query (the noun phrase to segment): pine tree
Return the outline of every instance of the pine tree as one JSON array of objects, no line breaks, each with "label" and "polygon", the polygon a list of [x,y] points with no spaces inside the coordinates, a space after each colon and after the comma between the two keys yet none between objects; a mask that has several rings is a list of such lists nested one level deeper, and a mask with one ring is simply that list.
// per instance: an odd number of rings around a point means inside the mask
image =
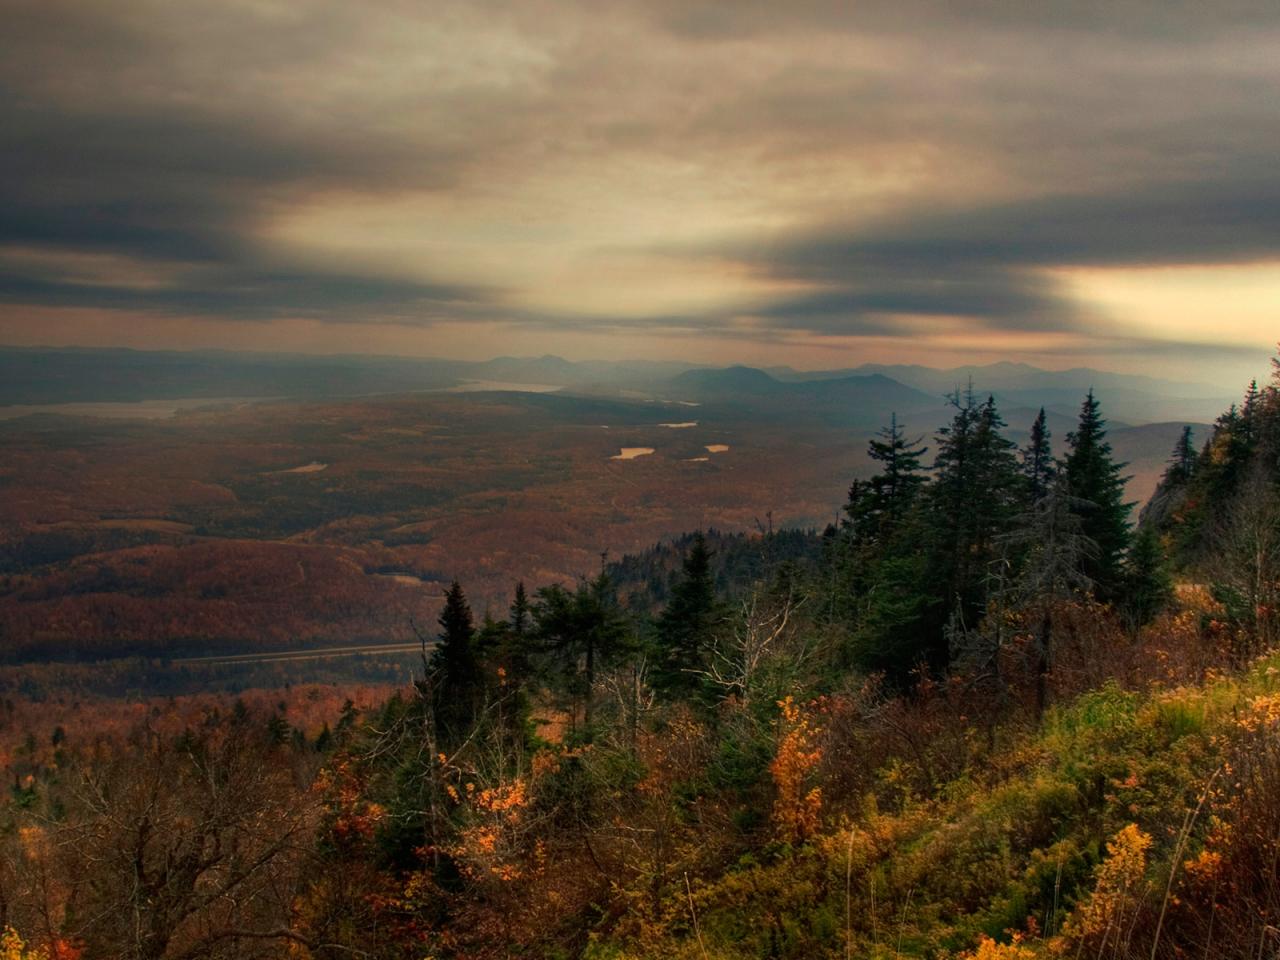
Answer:
[{"label": "pine tree", "polygon": [[1099,546],[1085,533],[1081,512],[1091,504],[1072,496],[1065,471],[1059,471],[1045,496],[1035,503],[1005,540],[1010,553],[1022,554],[1020,568],[1007,601],[1009,605],[1026,611],[1031,631],[1031,653],[1036,680],[1036,712],[1039,717],[1047,707],[1048,679],[1054,656],[1054,617],[1057,604],[1094,586],[1084,571],[1097,563]]},{"label": "pine tree", "polygon": [[1166,533],[1184,524],[1190,484],[1196,471],[1198,458],[1193,443],[1192,427],[1185,425],[1168,459],[1166,468],[1156,489],[1139,514],[1139,527],[1151,526],[1158,535]]},{"label": "pine tree", "polygon": [[325,753],[332,749],[333,745],[333,735],[326,721],[314,742],[314,748],[317,753]]},{"label": "pine tree", "polygon": [[686,696],[695,692],[701,684],[701,672],[706,669],[714,630],[721,617],[711,570],[712,553],[707,546],[704,536],[699,532],[694,536],[692,544],[683,559],[681,575],[673,587],[670,601],[656,623],[657,653],[654,686],[672,695]]},{"label": "pine tree", "polygon": [[[617,602],[615,589],[607,572],[601,572],[596,578],[581,581],[573,593],[556,584],[538,589],[532,608],[533,632],[549,663],[548,682],[568,696],[573,732],[589,740],[591,735],[596,674],[630,649],[630,632]],[[583,730],[576,729],[579,712],[583,719]]]},{"label": "pine tree", "polygon": [[[936,660],[937,631],[930,633],[926,626],[938,599],[929,582],[926,551],[918,548],[910,550],[891,550],[879,559],[868,572],[865,591],[859,600],[853,638],[855,662],[867,672],[881,672],[890,683],[900,688],[908,687],[923,661]],[[918,542],[925,535],[921,524],[908,520],[907,528]]]},{"label": "pine tree", "polygon": [[1240,411],[1240,424],[1239,435],[1242,446],[1251,453],[1255,446],[1258,438],[1260,425],[1259,421],[1263,397],[1256,379],[1250,381]]},{"label": "pine tree", "polygon": [[494,656],[498,667],[504,672],[504,681],[518,689],[523,689],[533,676],[531,605],[523,583],[518,581],[507,621],[503,622]]},{"label": "pine tree", "polygon": [[1003,423],[992,396],[980,404],[970,388],[962,395],[956,392],[949,399],[956,412],[950,425],[939,431],[933,482],[930,489],[931,510],[928,582],[941,593],[934,613],[943,619],[928,626],[931,643],[930,661],[936,666],[944,666],[949,653],[943,630],[947,622],[977,623],[985,603],[989,567],[997,558],[997,540],[1010,530],[1018,509],[1022,485],[1013,443],[1002,435]]},{"label": "pine tree", "polygon": [[905,517],[920,488],[925,482],[920,459],[929,449],[919,445],[922,437],[909,442],[894,413],[889,426],[881,429],[869,443],[868,452],[871,459],[882,465],[880,471],[867,482],[855,481],[850,490],[850,497],[845,509],[855,542],[886,541]]},{"label": "pine tree", "polygon": [[1264,468],[1270,471],[1275,479],[1280,483],[1280,346],[1276,356],[1271,359],[1272,375],[1269,383],[1263,389],[1259,400],[1258,449],[1264,460]]},{"label": "pine tree", "polygon": [[516,586],[514,598],[509,615],[509,622],[512,632],[518,637],[524,637],[529,628],[530,605],[523,581],[519,581]]},{"label": "pine tree", "polygon": [[284,745],[288,740],[291,732],[290,726],[283,716],[277,712],[273,712],[267,722],[267,733],[269,741],[274,745]]},{"label": "pine tree", "polygon": [[346,744],[355,731],[359,712],[356,708],[354,702],[349,698],[344,701],[334,733],[338,743]]},{"label": "pine tree", "polygon": [[445,603],[438,621],[441,630],[438,643],[431,658],[433,703],[438,735],[444,744],[453,744],[464,738],[475,718],[482,688],[482,678],[474,647],[475,631],[473,615],[460,584],[455,579],[445,594]]},{"label": "pine tree", "polygon": [[919,438],[909,441],[894,414],[888,427],[883,427],[869,443],[868,454],[873,461],[881,465],[877,474],[868,480],[855,479],[850,486],[840,533],[828,554],[833,586],[829,610],[832,616],[846,620],[856,627],[865,617],[865,598],[873,589],[877,564],[891,554],[920,549],[920,543],[906,544],[902,541],[916,506],[919,492],[927,483],[920,460],[927,451]]},{"label": "pine tree", "polygon": [[1117,598],[1123,579],[1122,561],[1129,542],[1129,515],[1132,505],[1123,501],[1126,478],[1120,472],[1126,464],[1113,461],[1110,444],[1106,440],[1106,421],[1102,418],[1098,402],[1091,389],[1082,404],[1077,430],[1068,434],[1069,453],[1062,467],[1069,493],[1077,503],[1075,510],[1080,519],[1083,534],[1096,545],[1096,556],[1086,560],[1083,571],[1093,583],[1099,599],[1110,601]]},{"label": "pine tree", "polygon": [[1196,466],[1197,454],[1193,444],[1193,431],[1191,425],[1185,425],[1170,457],[1161,482],[1173,485],[1181,485],[1187,483],[1191,478]]},{"label": "pine tree", "polygon": [[1042,406],[1031,428],[1028,443],[1021,453],[1021,463],[1022,471],[1027,480],[1029,499],[1033,503],[1046,495],[1054,477],[1055,471],[1050,442],[1051,435],[1047,425],[1045,410]]},{"label": "pine tree", "polygon": [[1123,610],[1131,626],[1136,628],[1149,622],[1171,602],[1173,595],[1173,583],[1167,569],[1164,554],[1156,530],[1148,524],[1139,528],[1126,559]]},{"label": "pine tree", "polygon": [[1199,456],[1195,490],[1208,511],[1216,510],[1215,505],[1225,505],[1235,499],[1249,466],[1254,445],[1248,439],[1249,432],[1239,408],[1234,404],[1216,419],[1210,436]]}]

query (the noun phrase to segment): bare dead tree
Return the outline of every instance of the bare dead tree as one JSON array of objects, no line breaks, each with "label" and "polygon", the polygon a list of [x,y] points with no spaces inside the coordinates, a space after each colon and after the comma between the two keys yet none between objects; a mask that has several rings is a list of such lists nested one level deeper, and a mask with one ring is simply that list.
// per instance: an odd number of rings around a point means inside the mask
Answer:
[{"label": "bare dead tree", "polygon": [[1216,565],[1217,583],[1226,589],[1229,602],[1245,631],[1237,656],[1247,659],[1280,642],[1280,557],[1280,491],[1262,464],[1255,464],[1245,477],[1242,486],[1216,534],[1215,543],[1218,560]]},{"label": "bare dead tree", "polygon": [[781,596],[771,596],[763,585],[757,584],[741,602],[739,613],[730,627],[719,636],[712,648],[709,667],[700,673],[727,698],[735,697],[744,705],[750,702],[757,686],[759,676],[765,664],[785,647],[793,664],[803,663],[809,652],[804,640],[797,641],[793,626],[795,615],[804,602],[789,592]]},{"label": "bare dead tree", "polygon": [[292,905],[305,882],[320,806],[307,790],[298,790],[287,749],[270,744],[261,724],[241,718],[177,740],[143,728],[125,745],[106,746],[82,766],[62,800],[65,809],[42,826],[47,871],[56,872],[66,925],[62,933],[84,942],[91,955],[150,960],[268,956],[285,942],[319,946],[292,925]]}]

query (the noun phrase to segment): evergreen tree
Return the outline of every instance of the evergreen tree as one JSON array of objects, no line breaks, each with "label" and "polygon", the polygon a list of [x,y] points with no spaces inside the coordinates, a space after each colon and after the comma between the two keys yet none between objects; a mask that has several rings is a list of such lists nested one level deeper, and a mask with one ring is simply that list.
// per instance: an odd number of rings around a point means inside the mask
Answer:
[{"label": "evergreen tree", "polygon": [[1167,533],[1184,522],[1188,498],[1188,489],[1195,473],[1198,459],[1192,440],[1192,428],[1185,425],[1167,462],[1166,468],[1156,489],[1139,514],[1139,527],[1151,526],[1157,534]]},{"label": "evergreen tree", "polygon": [[949,399],[956,412],[950,425],[939,431],[933,482],[930,489],[931,510],[928,582],[941,593],[935,609],[935,621],[926,628],[930,638],[929,660],[937,667],[945,666],[949,654],[944,631],[947,622],[957,618],[962,623],[975,623],[981,618],[990,566],[998,557],[997,539],[1009,531],[1018,509],[1022,482],[1012,442],[1002,435],[1003,423],[992,396],[980,404],[970,388],[962,395],[956,392]]},{"label": "evergreen tree", "polygon": [[[882,672],[889,683],[900,688],[907,687],[922,663],[933,657],[936,637],[929,636],[924,625],[937,602],[936,593],[929,588],[926,551],[918,548],[888,551],[868,572],[865,590],[858,599],[856,620],[853,633],[854,659],[861,668],[869,672]],[[908,520],[906,529],[918,534],[917,543],[924,535],[923,527]]]},{"label": "evergreen tree", "polygon": [[358,712],[352,699],[345,699],[334,733],[336,740],[344,746],[355,732]]},{"label": "evergreen tree", "polygon": [[1122,560],[1129,543],[1129,515],[1132,505],[1123,501],[1125,478],[1120,472],[1126,464],[1113,461],[1110,444],[1106,440],[1106,421],[1102,418],[1098,402],[1091,389],[1082,404],[1077,430],[1068,434],[1069,453],[1062,467],[1069,493],[1076,503],[1075,510],[1080,519],[1083,534],[1096,545],[1096,555],[1086,560],[1083,571],[1092,582],[1099,598],[1105,601],[1116,600],[1123,580]]},{"label": "evergreen tree", "polygon": [[[610,664],[630,649],[630,633],[617,601],[613,584],[607,573],[603,572],[594,579],[581,581],[573,593],[558,584],[540,588],[531,609],[535,636],[548,659],[550,667],[548,681],[568,697],[574,732],[589,740],[592,734],[593,704],[597,672]],[[582,714],[583,730],[577,731],[578,713]]]},{"label": "evergreen tree", "polygon": [[1098,545],[1086,534],[1081,514],[1091,504],[1072,496],[1065,471],[1059,471],[1045,496],[1037,501],[1009,535],[1006,542],[1011,552],[1021,553],[1023,558],[1009,600],[1010,605],[1026,610],[1032,634],[1031,653],[1036,680],[1036,712],[1041,715],[1047,705],[1048,675],[1053,663],[1054,649],[1053,641],[1055,609],[1059,603],[1091,588],[1094,582],[1084,572],[1098,560]]},{"label": "evergreen tree", "polygon": [[1260,417],[1262,402],[1262,396],[1256,378],[1249,383],[1240,411],[1239,441],[1245,452],[1250,454],[1255,447],[1260,431]]},{"label": "evergreen tree", "polygon": [[443,744],[452,745],[465,737],[475,719],[483,685],[481,673],[474,646],[475,634],[473,615],[460,584],[455,580],[446,592],[444,606],[438,621],[441,630],[431,661],[433,704],[438,736]]},{"label": "evergreen tree", "polygon": [[1272,358],[1272,376],[1270,381],[1262,391],[1259,400],[1259,407],[1257,435],[1258,451],[1264,462],[1264,469],[1268,470],[1276,481],[1280,483],[1280,347],[1276,356]]},{"label": "evergreen tree", "polygon": [[273,712],[268,720],[267,733],[269,741],[274,745],[283,745],[289,740],[291,729],[286,719],[279,712]]},{"label": "evergreen tree", "polygon": [[1187,500],[1193,505],[1187,512],[1185,527],[1179,539],[1179,555],[1182,560],[1202,560],[1215,549],[1213,541],[1230,504],[1237,499],[1252,460],[1254,444],[1248,438],[1249,432],[1240,409],[1234,404],[1216,419],[1209,437],[1196,460],[1193,478],[1187,488]]},{"label": "evergreen tree", "polygon": [[325,753],[332,749],[333,745],[333,736],[327,722],[325,722],[314,743],[314,748],[317,753]]},{"label": "evergreen tree", "polygon": [[1054,477],[1055,471],[1050,442],[1051,435],[1047,425],[1045,409],[1041,407],[1037,416],[1032,425],[1027,446],[1021,452],[1021,468],[1027,482],[1029,497],[1032,503],[1045,496]]},{"label": "evergreen tree", "polygon": [[512,632],[518,637],[522,638],[528,633],[530,617],[530,605],[523,581],[517,583],[513,602],[510,609],[509,622]]},{"label": "evergreen tree", "polygon": [[909,442],[894,413],[888,427],[882,428],[869,443],[868,455],[881,466],[878,473],[866,482],[855,481],[851,487],[849,500],[845,508],[847,522],[856,543],[887,541],[906,515],[925,480],[920,460],[928,448],[920,446],[921,438]]},{"label": "evergreen tree", "polygon": [[711,570],[712,554],[703,535],[698,532],[683,559],[681,575],[671,590],[671,599],[656,623],[657,654],[653,685],[671,695],[690,695],[701,685],[701,671],[705,670],[713,639],[713,632],[721,617]]},{"label": "evergreen tree", "polygon": [[1176,443],[1161,481],[1170,485],[1182,485],[1190,481],[1196,466],[1197,454],[1193,445],[1193,431],[1191,425],[1186,425],[1183,429]]},{"label": "evergreen tree", "polygon": [[532,680],[534,669],[532,654],[533,643],[531,617],[532,608],[523,583],[519,582],[516,587],[513,601],[509,610],[508,620],[500,622],[500,629],[493,656],[497,667],[503,671],[503,680],[521,690]]},{"label": "evergreen tree", "polygon": [[530,606],[522,584],[518,584],[511,610],[511,621],[494,619],[488,612],[471,645],[476,652],[483,691],[482,701],[492,721],[491,757],[501,765],[509,766],[522,757],[530,744],[530,704],[527,690],[533,678],[532,641],[530,634]]},{"label": "evergreen tree", "polygon": [[1164,554],[1156,531],[1150,524],[1139,528],[1126,559],[1123,610],[1131,626],[1136,628],[1149,622],[1171,602],[1173,595],[1173,583],[1166,566]]},{"label": "evergreen tree", "polygon": [[[904,543],[905,531],[918,499],[919,492],[927,483],[920,459],[927,451],[919,438],[909,441],[894,414],[888,427],[882,428],[868,444],[868,455],[881,467],[870,480],[855,479],[850,486],[839,537],[828,552],[833,587],[828,608],[833,617],[847,621],[857,629],[866,616],[865,599],[873,589],[877,565],[882,559],[905,550],[920,550],[920,542]],[[861,643],[863,653],[876,642],[872,640]]]}]

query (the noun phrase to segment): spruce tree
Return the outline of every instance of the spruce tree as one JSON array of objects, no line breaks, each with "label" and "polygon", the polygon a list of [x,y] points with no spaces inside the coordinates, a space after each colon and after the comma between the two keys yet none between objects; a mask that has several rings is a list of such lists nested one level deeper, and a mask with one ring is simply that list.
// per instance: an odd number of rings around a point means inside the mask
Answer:
[{"label": "spruce tree", "polygon": [[283,745],[288,741],[291,730],[289,723],[280,713],[274,711],[268,720],[267,729],[268,740],[274,745]]},{"label": "spruce tree", "polygon": [[1168,464],[1161,482],[1173,485],[1181,485],[1187,483],[1191,478],[1196,465],[1197,455],[1193,445],[1193,433],[1191,425],[1186,425],[1183,429],[1169,459]]},{"label": "spruce tree", "polygon": [[1264,467],[1271,471],[1273,477],[1280,483],[1280,348],[1278,348],[1277,355],[1271,359],[1272,369],[1271,381],[1262,389],[1259,404],[1258,444],[1259,452],[1264,459]]},{"label": "spruce tree", "polygon": [[850,490],[850,497],[845,509],[855,542],[887,541],[902,521],[926,479],[922,472],[921,458],[929,448],[920,446],[921,438],[909,442],[894,413],[889,426],[881,429],[869,443],[868,452],[871,459],[881,465],[880,471],[867,482],[855,481]]},{"label": "spruce tree", "polygon": [[531,680],[534,669],[531,630],[531,605],[523,583],[518,581],[497,655],[498,664],[505,672],[507,682],[517,688],[523,688]]},{"label": "spruce tree", "polygon": [[[574,735],[589,740],[591,736],[595,683],[598,671],[614,662],[631,648],[631,637],[627,623],[617,602],[615,589],[608,574],[602,571],[596,578],[581,581],[573,593],[557,584],[539,589],[532,607],[533,633],[546,657],[550,669],[547,676],[548,682],[560,692],[567,695]],[[584,727],[580,731],[576,723],[581,712]]]},{"label": "spruce tree", "polygon": [[[868,572],[865,593],[858,599],[858,612],[853,631],[853,656],[860,667],[869,672],[882,672],[889,683],[900,688],[908,688],[923,662],[936,661],[937,630],[929,634],[926,625],[938,599],[929,582],[928,558],[923,548],[887,551]],[[923,523],[916,523],[914,517],[907,521],[907,529],[919,539],[924,535]]]},{"label": "spruce tree", "polygon": [[920,459],[927,451],[919,438],[909,441],[894,414],[888,427],[882,428],[868,444],[868,456],[881,467],[869,480],[855,479],[850,488],[841,533],[830,556],[833,567],[833,581],[841,584],[840,589],[832,591],[832,614],[846,619],[855,625],[866,619],[863,599],[874,590],[877,564],[892,554],[922,549],[918,536],[913,539],[906,531],[914,514],[919,492],[927,484]]},{"label": "spruce tree", "polygon": [[1195,472],[1189,487],[1188,499],[1195,504],[1188,512],[1186,527],[1181,540],[1179,553],[1182,559],[1194,558],[1201,559],[1213,549],[1213,541],[1227,505],[1235,501],[1240,492],[1253,456],[1253,445],[1248,438],[1249,431],[1238,407],[1234,404],[1216,419],[1209,437],[1196,460]]},{"label": "spruce tree", "polygon": [[1139,528],[1126,560],[1124,590],[1122,609],[1131,627],[1136,628],[1149,622],[1171,602],[1173,595],[1173,583],[1166,566],[1165,557],[1156,531],[1150,524]]},{"label": "spruce tree", "polygon": [[701,672],[706,669],[713,638],[713,632],[720,618],[711,567],[712,554],[703,535],[698,532],[683,559],[681,574],[671,592],[671,600],[656,622],[657,656],[653,682],[657,688],[673,696],[689,696],[701,686]]},{"label": "spruce tree", "polygon": [[519,581],[516,586],[514,598],[509,615],[509,622],[512,632],[518,637],[524,637],[529,628],[530,605],[523,581]]},{"label": "spruce tree", "polygon": [[454,744],[465,736],[475,718],[482,688],[482,678],[474,647],[475,631],[473,615],[460,584],[455,580],[446,592],[444,606],[438,621],[441,631],[431,659],[433,702],[438,735],[444,744]]},{"label": "spruce tree", "polygon": [[1003,423],[992,396],[980,404],[970,388],[962,395],[956,392],[949,399],[956,412],[950,425],[939,431],[933,482],[931,486],[930,561],[929,583],[941,593],[934,612],[939,619],[928,628],[931,639],[930,660],[938,667],[946,664],[949,645],[945,642],[944,629],[951,620],[972,624],[980,620],[985,601],[990,565],[998,558],[997,539],[1008,532],[1018,511],[1022,484],[1013,443],[1002,435]]},{"label": "spruce tree", "polygon": [[1198,458],[1193,443],[1191,426],[1184,426],[1174,446],[1161,479],[1152,495],[1139,514],[1139,527],[1151,526],[1157,534],[1167,533],[1184,524],[1190,484],[1196,471]]},{"label": "spruce tree", "polygon": [[1058,471],[1046,494],[1019,521],[1006,540],[1007,548],[1023,557],[1008,602],[1026,611],[1031,632],[1031,653],[1036,680],[1036,714],[1042,715],[1047,705],[1049,673],[1054,659],[1054,626],[1055,612],[1059,603],[1089,589],[1094,583],[1085,573],[1098,559],[1098,545],[1085,533],[1080,511],[1089,504],[1071,495],[1065,471]]},{"label": "spruce tree", "polygon": [[1032,425],[1027,446],[1021,452],[1021,468],[1027,482],[1029,499],[1033,503],[1046,495],[1055,473],[1050,441],[1051,435],[1047,425],[1045,409],[1041,407],[1037,416]]},{"label": "spruce tree", "polygon": [[1068,434],[1069,453],[1062,467],[1075,510],[1080,519],[1082,533],[1096,545],[1096,555],[1085,560],[1083,571],[1093,583],[1098,597],[1106,602],[1117,599],[1123,577],[1122,563],[1129,541],[1129,515],[1132,505],[1123,500],[1126,478],[1120,472],[1126,464],[1114,462],[1110,445],[1106,440],[1106,420],[1101,416],[1099,403],[1091,389],[1082,404],[1077,429]]},{"label": "spruce tree", "polygon": [[1255,447],[1259,433],[1260,410],[1263,398],[1256,379],[1249,382],[1240,412],[1240,440],[1243,446],[1250,452]]}]

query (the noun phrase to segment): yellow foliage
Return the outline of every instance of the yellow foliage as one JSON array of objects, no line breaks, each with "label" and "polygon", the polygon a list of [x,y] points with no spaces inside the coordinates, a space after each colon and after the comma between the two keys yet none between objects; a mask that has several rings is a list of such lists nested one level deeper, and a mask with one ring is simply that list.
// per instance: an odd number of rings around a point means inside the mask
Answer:
[{"label": "yellow foliage", "polygon": [[822,759],[822,749],[815,744],[819,731],[810,717],[789,696],[777,703],[782,713],[780,724],[782,734],[775,757],[769,767],[777,792],[773,814],[775,825],[783,839],[793,842],[803,842],[814,836],[819,826],[822,803],[821,787],[814,786],[806,790],[807,782]]},{"label": "yellow foliage", "polygon": [[1189,880],[1193,883],[1206,885],[1216,879],[1221,871],[1223,859],[1221,854],[1208,848],[1200,852],[1195,858],[1187,860],[1183,863],[1183,869]]},{"label": "yellow foliage", "polygon": [[1119,936],[1125,915],[1134,907],[1143,890],[1143,881],[1147,866],[1147,854],[1153,839],[1135,824],[1129,824],[1114,835],[1107,845],[1107,856],[1095,873],[1095,887],[1091,896],[1076,909],[1063,928],[1066,937],[1075,941],[1096,941],[1099,937],[1104,942],[1114,932]]},{"label": "yellow foliage", "polygon": [[1250,703],[1248,709],[1238,720],[1238,726],[1243,730],[1249,733],[1272,730],[1280,726],[1280,694],[1272,694],[1256,697]]},{"label": "yellow foliage", "polygon": [[47,960],[47,955],[43,950],[29,949],[17,931],[10,927],[6,927],[0,937],[0,960]]},{"label": "yellow foliage", "polygon": [[983,936],[976,950],[962,955],[963,960],[1034,960],[1038,956],[1034,951],[1018,942],[1007,944],[998,943],[989,937]]},{"label": "yellow foliage", "polygon": [[450,788],[450,795],[456,802],[465,803],[464,814],[469,822],[461,829],[457,843],[449,847],[449,852],[457,859],[462,870],[473,879],[487,877],[506,883],[525,876],[524,857],[524,812],[530,801],[528,781],[521,777],[508,783],[478,789],[473,782],[467,782],[465,797]]}]

